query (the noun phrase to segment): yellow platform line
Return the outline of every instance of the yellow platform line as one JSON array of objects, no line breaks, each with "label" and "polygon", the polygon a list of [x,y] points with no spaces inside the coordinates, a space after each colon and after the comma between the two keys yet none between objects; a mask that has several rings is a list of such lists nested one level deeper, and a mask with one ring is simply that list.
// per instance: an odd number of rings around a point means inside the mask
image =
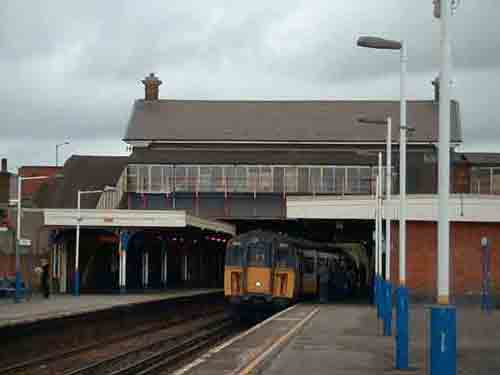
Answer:
[{"label": "yellow platform line", "polygon": [[290,330],[284,335],[280,337],[267,349],[263,352],[242,370],[237,370],[234,374],[243,375],[249,375],[257,366],[263,362],[270,353],[281,345],[288,341],[295,332],[296,332],[302,327],[321,309],[317,307],[298,323]]}]

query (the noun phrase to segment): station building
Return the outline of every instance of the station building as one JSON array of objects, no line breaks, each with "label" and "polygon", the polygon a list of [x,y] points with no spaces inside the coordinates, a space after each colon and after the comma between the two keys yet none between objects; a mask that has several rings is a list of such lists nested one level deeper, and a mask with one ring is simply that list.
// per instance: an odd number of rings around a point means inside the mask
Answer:
[{"label": "station building", "polygon": [[[378,152],[385,153],[386,127],[358,125],[359,114],[371,117],[392,117],[393,150],[392,175],[393,199],[384,205],[384,216],[393,219],[392,275],[397,282],[397,232],[399,109],[399,101],[207,101],[159,99],[160,80],[152,73],[144,79],[145,97],[135,101],[123,140],[132,148],[128,157],[71,156],[62,169],[63,178],[54,191],[39,195],[39,206],[55,208],[44,212],[46,225],[53,230],[52,242],[55,275],[60,275],[61,254],[74,259],[74,235],[76,199],[78,190],[102,189],[102,193],[82,196],[81,208],[90,209],[80,223],[95,223],[83,229],[81,268],[83,288],[117,288],[122,277],[106,271],[117,269],[123,245],[115,223],[121,219],[124,229],[136,218],[146,218],[147,214],[170,215],[181,212],[186,223],[203,221],[202,225],[185,225],[183,229],[142,224],[131,231],[136,239],[132,241],[126,274],[127,287],[143,287],[147,272],[146,285],[160,285],[165,282],[162,252],[176,254],[168,264],[168,282],[185,283],[195,276],[200,284],[212,279],[220,283],[219,277],[201,277],[205,263],[213,259],[215,269],[221,270],[225,242],[232,234],[260,228],[321,241],[363,241],[372,256],[373,242],[374,194]],[[500,246],[500,217],[491,210],[500,206],[495,194],[500,193],[500,159],[497,155],[456,153],[454,149],[462,144],[461,120],[459,103],[453,100],[451,108],[452,189],[455,194],[449,204],[461,211],[452,225],[453,293],[457,296],[478,295],[481,287],[481,249],[478,242],[482,236],[489,236],[494,250]],[[408,137],[407,191],[409,200],[408,247],[408,286],[417,296],[430,297],[434,296],[436,272],[436,217],[438,118],[439,104],[436,99],[408,101],[408,122],[415,130]],[[491,259],[494,280],[500,280],[500,259],[493,249]],[[95,249],[101,246],[115,249],[107,252]],[[127,212],[127,218],[118,219],[119,212]],[[69,289],[71,282],[68,277],[63,282]],[[69,265],[64,272],[69,276],[72,269]],[[191,261],[187,256],[198,253]]]}]

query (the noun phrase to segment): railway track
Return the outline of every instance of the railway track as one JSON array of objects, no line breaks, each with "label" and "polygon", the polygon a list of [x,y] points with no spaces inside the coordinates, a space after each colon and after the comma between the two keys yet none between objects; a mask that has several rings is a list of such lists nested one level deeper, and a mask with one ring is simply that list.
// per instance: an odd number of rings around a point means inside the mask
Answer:
[{"label": "railway track", "polygon": [[[82,356],[86,353],[93,353],[98,352],[109,345],[119,344],[128,340],[132,340],[140,338],[141,336],[165,331],[165,338],[153,342],[138,348],[132,349],[122,353],[123,358],[131,356],[135,353],[139,353],[140,350],[153,352],[159,347],[170,342],[176,342],[176,335],[169,335],[167,331],[174,329],[200,321],[209,317],[225,317],[221,319],[228,319],[222,308],[209,313],[204,313],[190,316],[179,320],[161,324],[156,324],[152,326],[124,335],[82,346],[36,358],[9,366],[0,370],[0,375],[35,374],[45,373],[63,373],[64,370],[50,371],[57,363],[70,360],[74,357]],[[82,373],[91,374],[95,372],[79,372],[76,370],[67,372],[69,374],[78,374]],[[104,365],[105,360],[94,361],[94,364],[102,361]],[[84,371],[85,366],[77,370]],[[215,321],[220,321],[221,318],[215,318]],[[210,326],[209,322],[203,329]],[[90,354],[90,358],[94,354]],[[189,334],[194,334],[194,331]],[[114,357],[119,357],[119,354]]]},{"label": "railway track", "polygon": [[235,325],[232,319],[228,318],[212,324],[201,330],[198,330],[187,337],[173,337],[164,341],[162,348],[153,349],[144,347],[130,352],[122,353],[103,361],[63,374],[66,375],[80,375],[97,374],[120,375],[129,375],[134,374],[138,375],[159,374],[162,370],[170,368],[180,361],[206,348],[211,344],[215,343],[234,332]]}]

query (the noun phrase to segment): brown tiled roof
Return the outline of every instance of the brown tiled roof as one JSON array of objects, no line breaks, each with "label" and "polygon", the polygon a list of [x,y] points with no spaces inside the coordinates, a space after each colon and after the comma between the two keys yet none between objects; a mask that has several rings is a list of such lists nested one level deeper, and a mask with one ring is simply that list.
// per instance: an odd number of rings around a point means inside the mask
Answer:
[{"label": "brown tiled roof", "polygon": [[[385,140],[386,131],[383,126],[359,126],[355,119],[360,115],[376,117],[392,116],[394,129],[393,134],[395,140],[399,137],[399,101],[208,101],[162,100],[152,101],[136,100],[124,139],[126,141],[143,140],[184,141],[261,141],[266,142],[281,141],[294,142],[298,141],[319,142],[381,142]],[[433,101],[409,101],[408,106],[408,124],[416,129],[411,139],[415,142],[435,142],[438,138],[438,104]],[[458,102],[452,102],[451,123],[451,141],[460,142],[462,137]]]},{"label": "brown tiled roof", "polygon": [[[128,157],[108,156],[94,156],[74,155],[67,160],[61,172],[62,178],[57,179],[57,186],[52,189],[42,189],[36,199],[36,203],[38,207],[49,208],[77,208],[77,194],[78,190],[84,190],[101,189],[108,185],[115,185],[128,162]],[[81,208],[95,208],[99,198],[99,194],[82,195]]]}]

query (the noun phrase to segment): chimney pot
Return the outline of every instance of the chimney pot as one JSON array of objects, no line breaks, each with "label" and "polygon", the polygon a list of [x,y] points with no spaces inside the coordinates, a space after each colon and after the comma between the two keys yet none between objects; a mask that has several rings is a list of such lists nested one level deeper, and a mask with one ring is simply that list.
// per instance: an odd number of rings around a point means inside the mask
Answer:
[{"label": "chimney pot", "polygon": [[150,73],[149,75],[145,77],[142,81],[145,87],[145,100],[149,101],[158,100],[159,98],[159,87],[162,83],[163,82],[157,78],[154,73]]},{"label": "chimney pot", "polygon": [[440,79],[438,75],[432,82],[433,87],[434,85],[434,100],[436,103],[439,102],[440,90]]},{"label": "chimney pot", "polygon": [[2,158],[1,161],[1,171],[2,173],[6,173],[8,172],[7,169],[7,160],[6,158]]}]

